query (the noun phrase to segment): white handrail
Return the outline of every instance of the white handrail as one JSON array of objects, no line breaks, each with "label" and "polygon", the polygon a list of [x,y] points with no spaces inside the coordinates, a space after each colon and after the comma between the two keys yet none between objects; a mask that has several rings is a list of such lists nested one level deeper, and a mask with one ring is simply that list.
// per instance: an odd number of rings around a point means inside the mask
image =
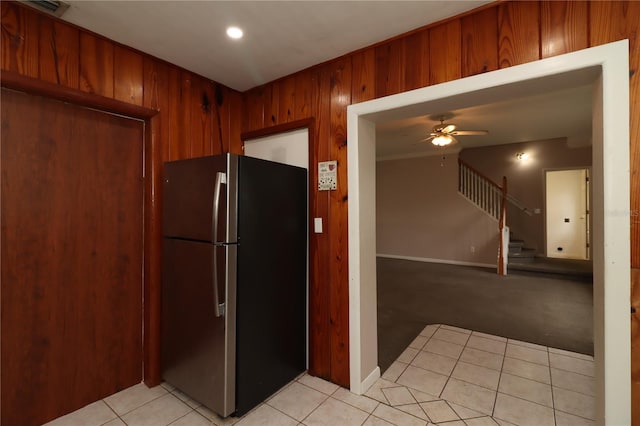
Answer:
[{"label": "white handrail", "polygon": [[460,161],[459,170],[459,180],[458,191],[472,202],[482,209],[496,220],[500,220],[502,197],[502,188],[494,183],[471,168],[464,163]]}]

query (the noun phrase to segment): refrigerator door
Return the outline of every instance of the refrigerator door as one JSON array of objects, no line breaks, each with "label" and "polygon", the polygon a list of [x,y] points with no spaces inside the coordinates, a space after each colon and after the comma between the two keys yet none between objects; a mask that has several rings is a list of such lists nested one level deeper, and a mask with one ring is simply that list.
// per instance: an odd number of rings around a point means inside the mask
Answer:
[{"label": "refrigerator door", "polygon": [[163,202],[163,236],[199,241],[214,242],[214,209],[216,201],[214,197],[216,191],[220,190],[218,226],[217,231],[219,241],[226,241],[235,240],[235,235],[230,235],[227,231],[235,231],[228,228],[227,205],[227,198],[228,156],[222,155],[167,162],[164,166]]},{"label": "refrigerator door", "polygon": [[238,259],[237,312],[237,392],[236,403],[237,415],[243,415],[305,370],[306,354],[306,328],[307,174],[305,169],[247,157],[240,157],[238,167]]},{"label": "refrigerator door", "polygon": [[[235,317],[227,313],[235,311],[235,280],[236,246],[218,246],[208,243],[164,238],[164,245],[162,311],[162,363],[164,380],[222,416],[227,416],[235,411]],[[220,299],[227,306],[220,316],[215,315],[214,279],[214,257],[218,268],[218,292],[225,297]]]}]

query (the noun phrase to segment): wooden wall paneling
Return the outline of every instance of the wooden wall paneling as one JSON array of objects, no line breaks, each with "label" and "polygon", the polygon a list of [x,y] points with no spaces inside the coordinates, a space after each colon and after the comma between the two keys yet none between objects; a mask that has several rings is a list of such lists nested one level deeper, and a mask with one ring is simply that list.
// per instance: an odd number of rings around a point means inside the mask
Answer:
[{"label": "wooden wall paneling", "polygon": [[259,86],[248,91],[243,94],[244,98],[244,115],[245,119],[243,122],[243,132],[247,132],[259,129],[265,127],[264,114],[263,86]]},{"label": "wooden wall paneling", "polygon": [[424,30],[409,35],[403,39],[404,43],[405,68],[404,83],[404,91],[411,90],[429,85],[429,30]]},{"label": "wooden wall paneling", "polygon": [[465,16],[461,19],[462,49],[462,77],[465,77],[496,70],[498,69],[498,11],[497,7],[491,7],[473,14]]},{"label": "wooden wall paneling", "polygon": [[24,7],[12,2],[0,1],[1,14],[0,25],[2,30],[1,34],[2,40],[2,69],[17,72],[22,75],[38,78],[38,59],[39,55],[38,36],[38,17],[36,13],[32,11],[27,11]]},{"label": "wooden wall paneling", "polygon": [[162,205],[161,192],[163,171],[162,144],[162,117],[158,114],[146,121],[144,152],[145,158],[144,237],[144,286],[143,311],[144,315],[143,324],[144,351],[143,374],[144,383],[150,388],[161,384],[161,294],[162,268],[161,264],[162,240],[162,218],[161,213]]},{"label": "wooden wall paneling", "polygon": [[110,42],[106,40],[88,33],[80,32],[80,89],[85,92],[92,93],[112,98],[114,94],[113,64],[114,58],[114,45]]},{"label": "wooden wall paneling", "polygon": [[280,81],[275,81],[266,85],[263,92],[264,96],[264,127],[268,127],[280,124],[279,117],[279,109]]},{"label": "wooden wall paneling", "polygon": [[375,97],[377,98],[402,92],[404,88],[404,44],[402,39],[397,39],[375,47]]},{"label": "wooden wall paneling", "polygon": [[211,101],[212,139],[212,154],[218,154],[231,152],[231,138],[230,134],[231,130],[231,101],[230,97],[231,89],[216,83],[211,83],[213,92],[213,97]]},{"label": "wooden wall paneling", "polygon": [[589,2],[590,10],[590,45],[595,46],[623,39],[629,39],[630,51],[629,55],[630,71],[630,147],[631,189],[630,193],[631,197],[630,209],[632,213],[631,222],[631,264],[633,268],[640,268],[640,74],[640,2],[629,1],[631,2]]},{"label": "wooden wall paneling", "polygon": [[160,339],[161,303],[161,290],[159,285],[155,286],[149,283],[161,283],[161,237],[162,233],[161,208],[162,203],[160,190],[162,186],[163,162],[169,160],[169,76],[167,64],[145,55],[143,63],[144,81],[143,106],[160,112],[150,120],[145,132],[145,203],[144,207],[145,221],[145,254],[144,275],[146,280],[144,298],[144,329],[145,348],[144,380],[148,387],[158,385],[161,379]]},{"label": "wooden wall paneling", "polygon": [[180,105],[179,117],[177,122],[179,134],[178,146],[179,158],[191,158],[192,144],[191,112],[192,108],[191,95],[191,88],[193,79],[193,75],[189,72],[181,69],[180,82],[180,95],[179,99]]},{"label": "wooden wall paneling", "polygon": [[631,306],[635,309],[635,313],[631,313],[631,349],[632,353],[631,366],[632,396],[632,419],[634,425],[640,425],[640,268],[632,268],[631,273]]},{"label": "wooden wall paneling", "polygon": [[308,118],[312,116],[311,112],[312,104],[312,71],[308,69],[295,74],[295,95],[294,118],[297,120]]},{"label": "wooden wall paneling", "polygon": [[541,1],[541,57],[544,58],[558,55],[583,49],[588,47],[588,1],[571,1],[567,2],[553,1]]},{"label": "wooden wall paneling", "polygon": [[516,2],[506,2],[498,4],[499,50],[499,68],[504,68],[520,64],[537,60],[540,58],[540,5],[538,1],[518,1]]},{"label": "wooden wall paneling", "polygon": [[79,31],[75,28],[53,20],[48,16],[40,15],[38,28],[39,34],[39,79],[58,84],[75,89],[79,89]]},{"label": "wooden wall paneling", "polygon": [[351,61],[349,57],[332,63],[331,75],[330,132],[330,158],[337,161],[338,182],[337,190],[330,191],[330,221],[328,229],[330,242],[329,252],[330,286],[331,349],[331,377],[332,381],[345,387],[349,386],[350,379],[349,370],[349,315],[348,236],[348,193],[347,170],[347,107],[351,102]]},{"label": "wooden wall paneling", "polygon": [[162,149],[169,154],[165,157],[165,161],[170,161],[178,159],[178,143],[179,139],[178,122],[179,110],[180,112],[178,101],[181,89],[180,82],[180,70],[176,67],[170,66],[168,70],[168,97],[170,101],[168,107],[167,111],[163,118],[165,120],[169,122],[169,131],[168,138],[165,138],[163,142],[167,146]]},{"label": "wooden wall paneling", "polygon": [[295,76],[289,76],[279,81],[279,110],[278,114],[279,120],[279,124],[290,122],[295,120],[295,99],[296,83]]},{"label": "wooden wall paneling", "polygon": [[212,87],[209,81],[201,77],[191,74],[190,95],[190,117],[189,126],[191,146],[190,157],[193,158],[222,152],[220,135],[216,121],[215,125],[215,131],[212,131],[212,114],[214,111]]},{"label": "wooden wall paneling", "polygon": [[352,80],[351,89],[352,87],[351,98],[352,104],[374,99],[375,95],[375,48],[370,48],[351,55],[352,65]]},{"label": "wooden wall paneling", "polygon": [[170,157],[170,146],[169,142],[170,138],[169,101],[169,67],[163,62],[155,60],[152,57],[144,56],[143,67],[144,78],[143,85],[144,89],[143,96],[143,106],[160,112],[156,125],[159,126],[155,137],[161,148],[161,157],[162,161],[169,161]]},{"label": "wooden wall paneling", "polygon": [[143,59],[142,55],[127,48],[119,45],[115,45],[114,50],[114,98],[122,101],[137,105],[143,105],[143,82],[144,78],[143,67]]},{"label": "wooden wall paneling", "polygon": [[227,95],[227,104],[229,108],[229,151],[238,154],[243,154],[243,147],[241,137],[242,127],[243,105],[242,94],[229,88]]},{"label": "wooden wall paneling", "polygon": [[[316,166],[312,163],[312,168],[309,172],[310,186],[314,190],[309,194],[310,200],[310,217],[321,218],[327,231],[320,233],[311,233],[309,267],[310,278],[309,299],[309,374],[331,380],[331,348],[329,300],[330,279],[328,263],[329,257],[329,238],[328,231],[331,225],[331,219],[329,215],[329,194],[325,191],[317,191],[318,179]],[[330,121],[330,71],[327,65],[313,69],[311,77],[312,97],[312,106],[311,115],[315,117],[315,137],[316,143],[313,150],[310,154],[316,163],[329,160]]]},{"label": "wooden wall paneling", "polygon": [[455,19],[441,25],[434,27],[429,30],[429,38],[430,74],[429,78],[430,84],[436,84],[461,78],[461,23],[459,19]]}]

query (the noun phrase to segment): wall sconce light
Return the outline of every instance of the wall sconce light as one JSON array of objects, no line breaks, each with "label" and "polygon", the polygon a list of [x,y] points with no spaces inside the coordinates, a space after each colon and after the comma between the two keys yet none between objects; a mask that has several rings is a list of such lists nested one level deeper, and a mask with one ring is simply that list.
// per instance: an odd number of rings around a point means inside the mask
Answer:
[{"label": "wall sconce light", "polygon": [[516,154],[516,158],[519,160],[525,160],[530,156],[526,153],[524,152],[520,152]]}]

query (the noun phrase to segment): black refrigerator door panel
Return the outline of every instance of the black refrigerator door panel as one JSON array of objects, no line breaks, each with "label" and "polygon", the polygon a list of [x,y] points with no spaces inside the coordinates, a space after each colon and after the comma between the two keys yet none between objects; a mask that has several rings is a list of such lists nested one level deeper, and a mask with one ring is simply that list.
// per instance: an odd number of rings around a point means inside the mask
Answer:
[{"label": "black refrigerator door panel", "polygon": [[164,380],[173,385],[191,397],[223,416],[231,414],[234,410],[235,356],[234,336],[227,332],[234,329],[233,319],[228,323],[229,316],[216,317],[214,313],[213,276],[213,256],[216,255],[219,274],[218,289],[220,302],[227,302],[228,296],[225,287],[226,247],[216,247],[208,243],[170,239],[164,238],[163,245],[162,319],[162,373]]},{"label": "black refrigerator door panel", "polygon": [[[214,195],[218,172],[226,173],[227,163],[227,156],[209,156],[200,158],[167,162],[164,166],[163,197],[163,236],[202,241],[213,241],[213,217]],[[226,222],[226,184],[220,184],[220,209],[218,242],[225,239],[224,231]]]},{"label": "black refrigerator door panel", "polygon": [[236,402],[237,414],[241,415],[265,399],[305,370],[306,356],[306,305],[307,201],[307,175],[305,169],[273,163],[247,157],[240,157],[238,168],[238,236],[237,307],[237,387]]}]

